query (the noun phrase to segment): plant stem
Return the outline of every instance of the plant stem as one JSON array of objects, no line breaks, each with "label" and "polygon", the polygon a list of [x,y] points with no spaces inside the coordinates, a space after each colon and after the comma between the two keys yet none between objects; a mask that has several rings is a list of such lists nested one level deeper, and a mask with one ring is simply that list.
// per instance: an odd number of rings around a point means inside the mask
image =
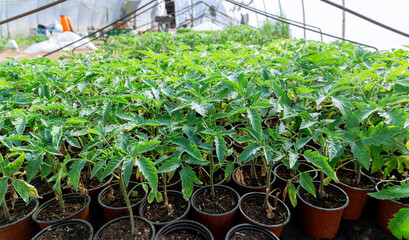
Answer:
[{"label": "plant stem", "polygon": [[319,200],[322,200],[323,199],[324,185],[324,172],[322,171],[320,171],[320,183],[318,192],[318,196]]},{"label": "plant stem", "polygon": [[270,161],[270,163],[268,165],[267,175],[266,184],[266,192],[264,201],[263,206],[266,210],[267,208],[267,204],[269,199],[270,191],[271,174],[272,173],[273,165],[272,161]]},{"label": "plant stem", "polygon": [[135,228],[133,212],[130,202],[125,185],[123,179],[122,170],[121,172],[122,167],[120,168],[119,169],[119,180],[118,180],[120,188],[121,193],[125,201],[126,205],[128,209],[130,219],[131,227],[131,233],[134,234],[135,232]]},{"label": "plant stem", "polygon": [[213,174],[214,176],[214,166],[213,159],[213,155],[212,153],[208,156],[210,156],[209,173],[210,171],[210,180],[211,196],[213,197],[215,196],[214,183]]},{"label": "plant stem", "polygon": [[361,180],[361,166],[357,163],[355,167],[355,176],[354,183],[356,186],[359,185],[359,184]]},{"label": "plant stem", "polygon": [[163,192],[164,204],[166,209],[169,210],[168,207],[169,206],[167,192],[167,180],[166,173],[162,173],[163,187]]},{"label": "plant stem", "polygon": [[65,207],[62,194],[61,188],[59,188],[55,190],[58,196],[58,200],[60,207],[61,211],[64,212],[65,212],[66,208],[65,210]]},{"label": "plant stem", "polygon": [[4,214],[7,220],[11,219],[10,218],[10,214],[6,203],[6,200],[3,198],[2,202],[2,206]]}]

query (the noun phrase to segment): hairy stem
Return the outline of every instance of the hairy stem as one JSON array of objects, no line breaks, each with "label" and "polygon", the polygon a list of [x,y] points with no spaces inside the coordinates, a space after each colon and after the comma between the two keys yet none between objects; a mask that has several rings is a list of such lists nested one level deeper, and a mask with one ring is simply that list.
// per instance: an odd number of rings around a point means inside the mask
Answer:
[{"label": "hairy stem", "polygon": [[267,209],[267,205],[269,198],[270,193],[270,189],[271,175],[273,167],[273,163],[271,161],[268,165],[267,175],[266,184],[266,192],[264,201],[263,206],[266,210]]},{"label": "hairy stem", "polygon": [[213,197],[215,196],[214,183],[214,177],[213,179],[214,171],[213,155],[211,152],[210,157],[209,169],[210,175],[210,182],[211,192],[211,196]]},{"label": "hairy stem", "polygon": [[7,220],[11,219],[10,218],[10,214],[7,206],[6,201],[4,198],[2,201],[2,206],[4,214]]},{"label": "hairy stem", "polygon": [[356,164],[355,169],[355,174],[354,183],[356,186],[360,184],[361,178],[361,166],[358,164]]},{"label": "hairy stem", "polygon": [[135,228],[133,212],[130,202],[125,185],[124,180],[123,182],[123,177],[121,169],[122,167],[119,170],[119,180],[118,180],[120,188],[121,193],[125,201],[129,214],[131,226],[131,233],[134,234],[135,232]]},{"label": "hairy stem", "polygon": [[324,172],[320,171],[320,183],[318,192],[318,196],[319,200],[322,200],[323,199],[324,187]]},{"label": "hairy stem", "polygon": [[165,208],[169,211],[170,210],[168,206],[169,206],[167,192],[167,178],[166,173],[162,173],[163,187],[163,195]]}]

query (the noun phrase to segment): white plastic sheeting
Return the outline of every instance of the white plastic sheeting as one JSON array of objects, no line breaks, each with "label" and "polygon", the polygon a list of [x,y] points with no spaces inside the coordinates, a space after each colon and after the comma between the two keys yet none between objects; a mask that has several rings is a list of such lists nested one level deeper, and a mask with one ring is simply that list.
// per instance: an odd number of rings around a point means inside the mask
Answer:
[{"label": "white plastic sheeting", "polygon": [[[141,31],[148,30],[153,28],[157,25],[154,21],[156,16],[166,16],[167,14],[165,5],[165,1],[157,0],[138,11],[134,14],[135,18],[130,21],[130,24],[136,28]],[[152,0],[137,0],[129,1],[129,0],[124,3],[122,15],[126,15],[130,13],[136,9],[144,6]]]},{"label": "white plastic sheeting", "polygon": [[194,30],[197,31],[213,31],[222,30],[222,27],[219,26],[211,22],[207,21],[206,22],[202,22],[202,23],[191,28]]}]

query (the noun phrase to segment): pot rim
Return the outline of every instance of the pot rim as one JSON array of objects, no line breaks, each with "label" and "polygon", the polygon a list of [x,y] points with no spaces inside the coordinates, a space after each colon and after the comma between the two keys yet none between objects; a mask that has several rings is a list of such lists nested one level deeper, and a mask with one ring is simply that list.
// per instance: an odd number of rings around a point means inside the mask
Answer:
[{"label": "pot rim", "polygon": [[[250,189],[265,189],[266,187],[266,185],[261,186],[259,187],[255,187],[243,185],[237,182],[236,178],[235,177],[236,172],[238,168],[243,167],[251,166],[251,164],[243,164],[245,165],[240,165],[235,168],[232,174],[232,178],[235,183],[242,187],[244,187]],[[272,177],[270,183],[270,185],[273,185],[276,180],[276,176],[274,172],[272,170]],[[256,167],[259,166],[261,167],[263,165],[257,164],[255,164]]]},{"label": "pot rim", "polygon": [[[273,171],[275,176],[281,180],[286,182],[290,179],[285,179],[278,175],[277,172],[278,169],[283,166],[286,167],[283,163],[281,163],[277,165],[274,169],[274,171]],[[314,167],[310,165],[305,163],[299,162],[300,165],[304,165],[312,168],[310,169],[312,170],[316,169]],[[318,170],[314,172],[314,176],[312,176],[312,179],[315,179],[318,175]],[[290,182],[294,183],[299,183],[299,181],[297,180],[295,180]]]},{"label": "pot rim", "polygon": [[[240,199],[239,203],[239,207],[241,214],[247,218],[255,225],[261,226],[265,228],[278,227],[285,226],[289,222],[291,217],[291,213],[289,209],[286,204],[279,199],[277,199],[279,203],[283,205],[285,207],[286,211],[288,214],[286,220],[282,223],[274,225],[270,225],[262,223],[257,222],[249,217],[245,214],[242,208],[242,204],[244,200],[247,200],[244,198],[248,198],[252,196],[260,197],[264,198],[265,197],[265,193],[257,192],[251,192],[243,195]],[[275,197],[271,195],[268,197],[271,198],[275,199]]]},{"label": "pot rim", "polygon": [[[396,182],[401,183],[405,181],[406,180],[399,181],[401,180],[382,180],[380,181],[376,184],[375,189],[378,193],[379,190],[378,185],[382,184],[380,183],[389,182]],[[400,205],[407,207],[409,207],[409,204],[405,204],[398,201],[394,199],[384,199],[386,200],[376,199],[379,200],[384,201],[388,201],[388,200]]]},{"label": "pot rim", "polygon": [[38,224],[47,224],[52,223],[54,224],[59,222],[68,220],[69,219],[80,212],[85,211],[83,210],[90,206],[89,205],[91,201],[91,197],[88,195],[82,195],[78,193],[68,193],[70,194],[66,194],[62,195],[63,199],[69,197],[69,198],[74,197],[78,197],[85,198],[86,200],[85,204],[78,210],[72,214],[66,217],[55,220],[48,221],[44,221],[37,219],[37,215],[54,201],[58,201],[54,198],[53,198],[42,204],[32,216],[33,221],[37,223]]},{"label": "pot rim", "polygon": [[[357,190],[355,191],[368,192],[373,192],[375,189],[376,185],[375,181],[374,181],[368,176],[361,171],[361,176],[362,176],[366,178],[373,183],[373,187],[370,189],[364,189],[356,187],[354,187],[340,181],[337,184],[341,185],[350,189]],[[348,169],[343,169],[341,170],[351,172],[354,170]],[[338,169],[337,172],[340,170],[342,169]]]},{"label": "pot rim", "polygon": [[279,238],[272,232],[264,228],[254,224],[244,223],[233,226],[226,234],[225,240],[230,240],[230,238],[233,234],[235,232],[240,230],[240,228],[246,228],[244,229],[251,228],[257,230],[260,232],[261,232],[270,237],[271,237],[276,240],[279,240]]},{"label": "pot rim", "polygon": [[[127,209],[127,207],[126,206],[122,207],[115,207],[107,206],[106,204],[102,203],[102,198],[106,191],[109,187],[114,187],[119,186],[119,183],[117,182],[112,184],[111,184],[103,189],[101,191],[98,195],[98,201],[99,205],[103,207],[104,208],[116,210],[123,209]],[[137,206],[139,204],[144,200],[146,199],[147,193],[144,191],[143,190],[144,195],[139,201],[131,205],[131,207]],[[139,183],[131,181],[130,181],[128,185],[129,187],[129,184],[133,184],[137,185]]]},{"label": "pot rim", "polygon": [[[106,223],[100,227],[98,231],[94,234],[93,240],[97,240],[102,231],[109,225],[113,223],[114,222],[124,219],[128,219],[131,217],[129,216],[123,216],[111,220]],[[154,239],[156,235],[155,228],[151,222],[144,218],[139,216],[134,216],[134,219],[138,219],[146,222],[151,227],[152,233],[151,238],[149,239],[153,240]]]},{"label": "pot rim", "polygon": [[191,199],[190,198],[192,208],[196,211],[204,215],[216,217],[217,216],[223,216],[236,212],[239,207],[240,196],[237,191],[230,187],[222,185],[216,185],[213,187],[218,188],[223,188],[227,189],[237,196],[237,202],[235,207],[231,210],[227,212],[218,214],[213,214],[205,212],[197,208],[194,203],[194,200],[199,193],[200,192],[207,190],[205,189],[210,189],[210,186],[202,187],[198,189],[192,194]]},{"label": "pot rim", "polygon": [[[217,185],[220,185],[224,183],[227,179],[224,175],[223,177],[225,177],[220,181],[218,183],[214,183],[215,187]],[[193,182],[194,187],[198,187],[211,186],[209,185],[200,185]],[[193,168],[191,169],[193,170],[197,168],[204,167],[207,167],[205,166],[197,166]],[[224,169],[220,167],[217,171],[222,170],[223,172],[224,174],[225,172],[225,170]]]},{"label": "pot rim", "polygon": [[[31,182],[35,181],[33,180],[38,180],[39,182],[44,181],[42,180],[40,175],[38,175],[34,177],[30,182],[30,184],[34,186],[35,188],[35,184]],[[68,178],[64,178],[63,182],[62,180],[61,183],[61,187],[64,187],[66,184],[67,186]],[[41,197],[45,196],[46,195],[50,194],[54,192],[54,189],[51,190],[51,191],[40,194],[38,195]]]},{"label": "pot rim", "polygon": [[32,240],[36,240],[42,235],[50,229],[53,228],[58,227],[62,227],[66,225],[69,225],[73,223],[81,223],[85,224],[88,228],[89,230],[90,236],[88,239],[88,240],[92,240],[94,236],[94,230],[91,224],[87,221],[80,219],[68,219],[68,220],[61,222],[56,223],[47,227],[43,229],[35,235],[32,239]]},{"label": "pot rim", "polygon": [[[90,189],[86,189],[88,190],[88,192],[97,190],[102,189],[103,189],[112,182],[113,178],[113,175],[109,175],[111,176],[108,179],[108,181],[99,186],[95,188]],[[72,185],[71,187],[70,185],[70,189],[74,191],[75,191],[75,190]]]},{"label": "pot rim", "polygon": [[153,224],[154,225],[163,226],[173,222],[176,221],[180,220],[188,214],[190,210],[191,206],[191,205],[190,201],[186,201],[183,197],[183,196],[182,192],[173,190],[168,190],[167,193],[169,197],[171,195],[179,197],[185,201],[187,202],[187,206],[185,211],[184,211],[182,215],[175,219],[167,222],[153,222],[148,219],[145,217],[144,216],[145,208],[149,203],[148,204],[146,197],[143,201],[140,206],[138,211],[139,215],[149,222]]},{"label": "pot rim", "polygon": [[[343,190],[339,187],[331,183],[327,185],[327,187],[329,186],[336,189],[342,193],[345,197],[346,199],[345,203],[341,207],[328,209],[330,208],[324,208],[316,206],[310,203],[303,199],[300,195],[300,191],[302,190],[306,191],[299,185],[297,188],[297,197],[305,204],[316,209],[318,209],[324,211],[328,211],[328,212],[341,210],[346,208],[349,204],[349,198],[345,191]],[[313,181],[314,185],[315,185],[320,183],[317,181]]]},{"label": "pot rim", "polygon": [[[11,226],[19,223],[27,219],[27,218],[31,218],[34,213],[36,212],[39,207],[39,201],[35,198],[30,198],[30,200],[29,204],[34,204],[34,208],[28,213],[23,217],[19,219],[16,221],[9,223],[5,225],[0,226],[0,230]],[[20,204],[24,204],[26,203],[22,200],[24,199],[19,198],[16,203],[16,205],[22,203]],[[6,203],[10,202],[12,200],[7,200]]]},{"label": "pot rim", "polygon": [[[190,220],[178,220],[180,221],[175,221],[168,224],[163,227],[156,233],[155,238],[156,239],[168,228],[170,228],[174,226],[172,225],[179,224],[183,224],[183,223],[187,224],[191,224],[199,228],[201,228],[210,236],[210,240],[214,240],[213,234],[211,232],[208,228],[199,222]],[[95,238],[94,240],[96,240]]]}]

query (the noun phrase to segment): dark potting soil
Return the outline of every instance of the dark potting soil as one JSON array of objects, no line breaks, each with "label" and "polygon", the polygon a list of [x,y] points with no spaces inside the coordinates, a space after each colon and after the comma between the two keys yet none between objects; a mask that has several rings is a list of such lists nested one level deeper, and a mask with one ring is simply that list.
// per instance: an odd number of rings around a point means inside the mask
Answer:
[{"label": "dark potting soil", "polygon": [[76,224],[72,224],[59,227],[55,228],[51,228],[39,237],[38,240],[52,240],[50,239],[57,240],[88,240],[90,235],[89,229],[86,224],[80,223],[74,223]]},{"label": "dark potting soil", "polygon": [[171,204],[171,208],[170,212],[166,206],[165,208],[164,202],[153,202],[147,205],[147,206],[144,213],[144,217],[152,222],[160,223],[163,222],[168,222],[174,220],[182,215],[186,210],[188,205],[186,201],[185,200],[178,197],[173,196],[169,196],[168,199],[170,206]]},{"label": "dark potting soil", "polygon": [[268,225],[277,225],[284,222],[286,219],[288,214],[284,206],[282,206],[279,202],[276,207],[273,199],[269,199],[269,202],[272,207],[277,209],[272,210],[273,216],[269,217],[267,210],[263,206],[264,198],[256,198],[250,199],[242,202],[242,208],[244,212],[248,217],[257,222]]},{"label": "dark potting soil", "polygon": [[276,126],[277,124],[278,126],[279,120],[278,118],[271,118],[265,121],[265,122],[267,126],[271,128]]},{"label": "dark potting soil", "polygon": [[[199,179],[203,184],[202,185],[206,186],[210,185],[210,175],[209,177],[210,171],[209,173],[208,168],[203,169],[203,167],[200,167],[199,166],[197,175]],[[220,169],[219,169],[214,173],[213,178],[214,176],[214,182],[215,184],[221,182],[224,178],[224,171],[223,171]]]},{"label": "dark potting soil", "polygon": [[98,237],[98,240],[110,240],[131,239],[146,240],[150,240],[152,234],[152,230],[149,224],[139,219],[135,219],[135,232],[132,236],[131,227],[129,218],[125,218],[115,222],[109,225],[101,231]]},{"label": "dark potting soil", "polygon": [[249,231],[241,232],[236,232],[231,236],[229,240],[269,240],[269,236],[268,238],[264,233],[256,231],[250,230]]},{"label": "dark potting soil", "polygon": [[[101,200],[103,204],[104,204],[110,207],[126,207],[126,205],[125,200],[124,200],[120,191],[119,186],[117,187],[119,188],[114,188],[110,187],[108,193],[103,196]],[[143,190],[138,187],[136,188],[129,194],[129,190],[131,190],[133,186],[129,185],[127,189],[129,196],[129,198],[131,205],[134,204],[138,203],[143,197]]]},{"label": "dark potting soil", "polygon": [[37,190],[38,194],[40,195],[51,192],[52,190],[53,192],[52,186],[53,185],[44,180],[40,180],[38,183],[34,184],[34,186]]},{"label": "dark potting soil", "polygon": [[82,170],[81,173],[80,177],[80,181],[84,186],[86,189],[91,190],[97,188],[106,183],[109,179],[110,178],[105,178],[102,183],[100,182],[96,176],[95,176],[92,178],[90,178],[90,172],[87,170]]},{"label": "dark potting soil", "polygon": [[173,233],[166,235],[167,236],[162,235],[158,237],[158,240],[205,240],[198,234],[194,234],[182,231],[180,232]]},{"label": "dark potting soil", "polygon": [[317,198],[316,198],[312,195],[306,192],[300,196],[304,199],[304,200],[313,205],[318,207],[331,209],[341,207],[345,204],[346,200],[345,197],[342,192],[339,191],[335,189],[328,187],[324,187],[324,195],[322,200],[318,200],[318,188],[316,185],[316,188]]},{"label": "dark potting soil", "polygon": [[[180,175],[176,173],[170,178],[168,176],[166,177],[167,181],[166,184],[169,185],[173,184],[180,180]],[[158,174],[158,186],[163,186],[163,182],[162,175],[160,174]]]},{"label": "dark potting soil", "polygon": [[37,219],[41,221],[51,221],[61,219],[69,216],[75,213],[81,209],[86,203],[86,199],[82,198],[70,198],[65,200],[64,199],[65,211],[66,212],[62,212],[59,204],[58,201],[55,201],[51,204],[46,207],[47,208],[42,209],[37,216]]},{"label": "dark potting soil", "polygon": [[[243,182],[238,181],[240,184],[251,187],[259,187],[266,186],[266,182],[267,178],[266,174],[260,174],[261,170],[261,166],[255,166],[256,170],[256,172],[255,177],[252,177],[251,174],[251,168],[249,167],[245,167],[247,168],[240,167],[240,168],[242,171],[244,179],[244,185]],[[236,180],[238,180],[236,175]],[[273,177],[270,178],[273,179]]]},{"label": "dark potting soil", "polygon": [[27,206],[24,204],[20,205],[18,205],[14,207],[14,209],[9,206],[9,211],[11,218],[11,220],[7,219],[6,218],[3,210],[0,210],[0,226],[3,226],[19,220],[19,219],[23,218],[33,210],[34,206],[31,204]]},{"label": "dark potting soil", "polygon": [[210,189],[206,189],[200,194],[196,197],[193,204],[200,210],[207,213],[214,214],[219,214],[227,212],[231,210],[238,204],[238,200],[236,195],[232,192],[230,190],[226,189],[215,188],[215,196],[211,196],[211,192]]},{"label": "dark potting soil", "polygon": [[[292,170],[288,169],[284,166],[282,166],[277,169],[276,174],[282,178],[288,180],[294,177],[294,172],[293,174]],[[310,166],[306,165],[299,165],[298,170],[296,173],[297,174],[300,172],[304,172],[312,169]],[[314,176],[312,175],[315,173],[311,172],[309,174],[310,176]],[[298,177],[293,180],[295,181],[299,180],[298,179]]]},{"label": "dark potting soil", "polygon": [[361,189],[369,190],[374,188],[373,182],[371,182],[369,178],[361,174],[361,179],[359,184],[355,184],[354,181],[356,174],[354,171],[350,171],[342,168],[337,171],[337,176],[341,182],[348,185],[349,186],[355,187]]}]

